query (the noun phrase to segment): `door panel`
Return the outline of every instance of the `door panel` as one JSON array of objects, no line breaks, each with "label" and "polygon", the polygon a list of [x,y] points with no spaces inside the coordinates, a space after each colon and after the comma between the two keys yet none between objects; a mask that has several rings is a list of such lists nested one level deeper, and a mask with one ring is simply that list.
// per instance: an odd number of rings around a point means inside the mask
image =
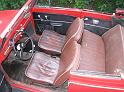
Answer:
[{"label": "door panel", "polygon": [[47,29],[48,30],[53,30],[61,34],[65,35],[68,28],[72,22],[75,18],[76,17],[65,15],[54,14],[42,13],[33,13],[35,24],[36,28],[36,32],[38,33],[42,33],[43,31],[43,30]]}]

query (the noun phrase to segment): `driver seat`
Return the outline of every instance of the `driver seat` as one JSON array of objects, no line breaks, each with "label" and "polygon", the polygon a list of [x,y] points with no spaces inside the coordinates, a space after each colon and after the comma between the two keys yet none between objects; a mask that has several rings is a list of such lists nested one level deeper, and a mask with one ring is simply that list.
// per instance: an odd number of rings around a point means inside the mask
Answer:
[{"label": "driver seat", "polygon": [[75,68],[78,67],[80,50],[80,46],[76,41],[72,41],[68,43],[63,50],[62,54],[61,54],[60,58],[56,57],[53,57],[49,55],[42,52],[36,52],[30,62],[30,63],[27,68],[25,74],[27,77],[33,80],[40,82],[47,82],[56,86],[60,86],[62,84],[68,79],[70,74],[70,71],[73,67],[73,69],[77,69]]}]

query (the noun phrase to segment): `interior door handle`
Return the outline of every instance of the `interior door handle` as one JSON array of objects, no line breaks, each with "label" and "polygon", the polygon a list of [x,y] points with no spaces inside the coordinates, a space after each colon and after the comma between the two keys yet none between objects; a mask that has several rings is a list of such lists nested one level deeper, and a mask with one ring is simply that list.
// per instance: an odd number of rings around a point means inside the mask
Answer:
[{"label": "interior door handle", "polygon": [[49,23],[53,26],[58,26],[59,27],[63,25],[62,23]]}]

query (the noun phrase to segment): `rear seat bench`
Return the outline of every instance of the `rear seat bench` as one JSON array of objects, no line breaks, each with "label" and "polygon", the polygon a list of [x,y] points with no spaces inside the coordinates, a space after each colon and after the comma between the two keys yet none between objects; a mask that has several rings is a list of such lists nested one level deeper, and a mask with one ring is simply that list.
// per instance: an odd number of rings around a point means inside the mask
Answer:
[{"label": "rear seat bench", "polygon": [[86,70],[99,72],[103,72],[109,74],[120,74],[120,75],[124,72],[122,72],[124,69],[124,28],[119,25],[116,25],[116,26],[112,28],[107,32],[102,35],[102,37],[99,36],[89,31],[85,30],[84,31],[82,39],[80,55],[80,62],[78,70]]}]

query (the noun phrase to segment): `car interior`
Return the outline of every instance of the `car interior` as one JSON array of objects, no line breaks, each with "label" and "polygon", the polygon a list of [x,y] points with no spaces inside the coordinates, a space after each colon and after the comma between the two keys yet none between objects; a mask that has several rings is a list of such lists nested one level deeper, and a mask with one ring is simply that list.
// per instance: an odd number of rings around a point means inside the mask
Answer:
[{"label": "car interior", "polygon": [[[67,90],[67,82],[69,78],[71,72],[76,71],[74,72],[79,72],[85,75],[86,74],[93,74],[94,76],[99,75],[103,77],[119,77],[123,78],[124,63],[124,42],[123,44],[124,38],[124,28],[119,24],[112,21],[110,21],[88,17],[81,18],[62,14],[56,14],[46,13],[34,12],[32,13],[35,25],[35,31],[32,26],[32,22],[29,23],[24,31],[24,33],[20,40],[16,43],[15,44],[15,39],[16,37],[20,32],[17,33],[12,40],[13,44],[13,49],[7,58],[2,64],[2,66],[5,71],[11,79],[19,82],[36,86],[41,87],[49,88],[53,90],[59,90],[59,92],[60,92],[61,89]],[[16,57],[15,55],[16,52]]]}]

